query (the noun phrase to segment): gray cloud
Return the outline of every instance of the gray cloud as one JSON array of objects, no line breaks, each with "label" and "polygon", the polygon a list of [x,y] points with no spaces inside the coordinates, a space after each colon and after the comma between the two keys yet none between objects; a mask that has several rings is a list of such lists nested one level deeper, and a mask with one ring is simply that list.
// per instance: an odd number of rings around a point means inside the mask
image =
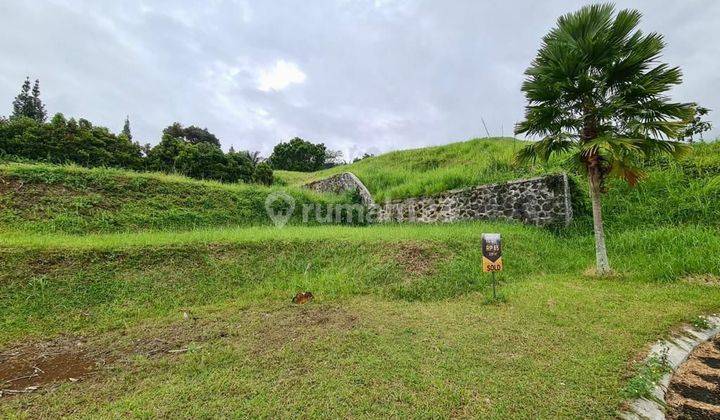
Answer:
[{"label": "gray cloud", "polygon": [[[100,2],[56,1],[3,2],[0,6],[0,52],[0,98],[5,98],[7,111],[25,75],[40,79],[44,99],[50,111],[85,118],[118,131],[129,113],[136,138],[144,142],[157,143],[162,128],[175,121],[207,127],[221,138],[224,146],[269,152],[276,143],[297,135],[343,151],[346,158],[370,152],[445,143],[485,135],[481,117],[492,135],[511,134],[513,124],[522,117],[524,102],[520,89],[524,71],[534,56],[542,38],[559,15],[579,8],[584,1],[515,1],[501,2],[455,1],[319,1],[245,2],[241,1],[173,2],[142,1]],[[644,12],[643,30],[663,32],[669,45],[663,60],[684,69],[685,83],[672,93],[676,100],[695,101],[717,111],[709,118],[720,125],[720,72],[720,33],[713,28],[720,17],[720,3],[711,0],[679,1],[617,1],[618,7],[634,7]],[[717,127],[709,136],[720,135]]]}]

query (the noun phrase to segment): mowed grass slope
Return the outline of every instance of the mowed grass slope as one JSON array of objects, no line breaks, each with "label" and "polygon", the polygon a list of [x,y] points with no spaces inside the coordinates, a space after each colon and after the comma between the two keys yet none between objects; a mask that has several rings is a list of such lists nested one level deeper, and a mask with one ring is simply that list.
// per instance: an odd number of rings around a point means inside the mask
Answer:
[{"label": "mowed grass slope", "polygon": [[[720,309],[720,288],[695,282],[720,271],[717,260],[706,257],[720,252],[718,232],[707,228],[668,228],[610,236],[610,255],[619,273],[614,279],[597,279],[581,274],[592,265],[592,241],[590,237],[568,240],[537,228],[508,224],[468,223],[438,226],[240,228],[232,230],[52,237],[37,236],[8,238],[1,244],[3,269],[0,273],[0,348],[55,339],[82,341],[84,354],[98,358],[103,368],[81,381],[20,397],[0,398],[0,415],[37,417],[132,415],[136,416],[205,417],[253,415],[359,416],[558,417],[612,417],[624,396],[622,389],[634,366],[630,363],[649,343],[668,333],[674,326]],[[489,277],[480,270],[480,233],[497,230],[504,234],[506,270],[500,276],[503,303],[488,305]],[[301,290],[312,290],[317,299],[303,306],[292,305],[289,298]]]},{"label": "mowed grass slope", "polygon": [[[90,169],[74,166],[11,163],[0,165],[0,231],[14,231],[54,233],[126,232],[151,229],[185,230],[205,227],[267,225],[272,223],[265,210],[265,200],[269,194],[281,190],[294,198],[299,209],[305,203],[327,204],[341,202],[346,198],[318,194],[308,190],[290,187],[270,188],[253,184],[223,184],[218,182],[193,180],[187,177],[154,173],[143,173],[114,169]],[[296,212],[294,221],[300,218],[300,212]]]}]

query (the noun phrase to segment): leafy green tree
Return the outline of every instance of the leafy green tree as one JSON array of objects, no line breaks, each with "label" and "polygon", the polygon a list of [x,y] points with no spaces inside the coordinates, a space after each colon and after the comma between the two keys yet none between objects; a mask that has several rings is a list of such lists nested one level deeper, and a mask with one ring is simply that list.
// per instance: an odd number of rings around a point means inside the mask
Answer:
[{"label": "leafy green tree", "polygon": [[691,122],[687,127],[684,132],[681,138],[682,140],[686,140],[690,143],[693,143],[695,135],[700,135],[701,142],[703,139],[703,133],[708,131],[712,129],[712,125],[710,121],[703,120],[703,117],[707,115],[710,111],[709,109],[699,106],[695,108],[695,114]]},{"label": "leafy green tree", "polygon": [[45,107],[40,98],[39,80],[36,80],[32,88],[32,90],[29,76],[24,82],[19,93],[13,101],[13,112],[10,118],[16,118],[25,117],[33,119],[39,122],[44,122],[46,119],[46,112]]},{"label": "leafy green tree", "polygon": [[240,181],[248,183],[253,182],[253,174],[255,169],[253,163],[245,153],[239,152],[230,152],[224,155],[227,160],[226,169],[227,167],[226,182],[235,182]]},{"label": "leafy green tree", "polygon": [[196,144],[186,143],[182,145],[175,161],[176,168],[181,173],[193,178],[202,179],[209,179],[223,181],[230,181],[228,178],[227,165],[228,161],[221,149],[207,142],[201,142]]},{"label": "leafy green tree", "polygon": [[183,126],[179,122],[175,122],[163,130],[163,136],[169,136],[174,138],[183,139],[185,135]]},{"label": "leafy green tree", "polygon": [[149,170],[153,170],[167,172],[172,172],[176,171],[176,160],[186,143],[180,138],[178,138],[166,133],[163,136],[159,144],[155,146],[146,153],[146,166]]},{"label": "leafy green tree", "polygon": [[204,142],[211,144],[219,148],[221,144],[219,139],[213,134],[208,131],[207,128],[200,128],[195,126],[183,127],[180,123],[176,122],[163,130],[163,135],[167,135],[184,140],[185,141],[192,144],[196,144]]},{"label": "leafy green tree", "polygon": [[34,119],[23,116],[9,120],[4,124],[0,124],[0,152],[10,155],[32,160],[56,163],[66,163],[71,162],[90,167],[97,166],[108,166],[138,169],[142,167],[142,158],[140,146],[133,143],[123,136],[116,136],[104,127],[93,126],[89,121],[82,119],[77,121],[73,119],[67,120],[63,115],[58,113],[47,123],[41,123]]},{"label": "leafy green tree", "polygon": [[126,116],[126,117],[121,134],[125,136],[128,140],[132,140],[133,137],[131,132],[130,125],[129,116]]},{"label": "leafy green tree", "polygon": [[257,164],[254,171],[253,176],[253,182],[266,185],[270,185],[274,182],[273,171],[271,167],[268,163],[263,162]]},{"label": "leafy green tree", "polygon": [[184,138],[189,142],[193,144],[206,143],[213,145],[219,148],[221,146],[220,141],[216,136],[208,131],[207,128],[201,128],[194,126],[189,126],[184,129]]},{"label": "leafy green tree", "polygon": [[31,118],[23,116],[13,117],[0,123],[0,154],[19,157],[29,159],[37,159],[45,154],[43,148],[46,147],[43,142],[45,135],[41,125],[35,120]]},{"label": "leafy green tree", "polygon": [[667,140],[679,137],[694,113],[692,104],[671,102],[664,94],[681,81],[681,69],[657,62],[665,45],[662,36],[656,33],[643,34],[637,27],[642,16],[637,10],[623,10],[616,13],[612,4],[589,5],[559,18],[555,27],[543,39],[543,44],[532,64],[525,72],[527,77],[521,88],[529,103],[526,108],[525,119],[516,126],[515,133],[542,136],[541,140],[521,150],[517,156],[520,161],[546,160],[553,154],[567,155],[569,163],[588,176],[595,232],[597,270],[600,275],[610,273],[601,213],[601,197],[607,177],[618,177],[633,185],[643,176],[642,163],[654,155],[663,154],[678,156],[689,150],[684,144]]},{"label": "leafy green tree", "polygon": [[268,160],[270,166],[274,169],[308,172],[316,171],[323,168],[328,156],[327,149],[323,143],[315,144],[296,137],[287,142],[281,143],[275,146],[273,152]]}]

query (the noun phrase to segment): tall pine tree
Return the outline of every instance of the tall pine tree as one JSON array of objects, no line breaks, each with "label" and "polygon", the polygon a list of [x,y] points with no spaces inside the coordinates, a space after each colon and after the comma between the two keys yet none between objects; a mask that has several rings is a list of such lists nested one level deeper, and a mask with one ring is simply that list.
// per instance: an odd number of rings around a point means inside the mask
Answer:
[{"label": "tall pine tree", "polygon": [[39,80],[36,78],[32,91],[32,100],[34,111],[34,117],[37,121],[41,122],[45,122],[47,117],[47,113],[45,107],[40,98]]},{"label": "tall pine tree", "polygon": [[44,122],[46,119],[46,112],[45,107],[40,98],[39,80],[36,80],[34,85],[31,91],[31,85],[29,77],[27,77],[22,86],[20,92],[13,101],[13,113],[10,118],[26,117],[34,119],[39,122]]},{"label": "tall pine tree", "polygon": [[13,114],[10,116],[16,118],[24,116],[28,116],[32,109],[32,103],[31,99],[30,92],[31,87],[29,77],[28,77],[23,84],[20,92],[16,97],[13,102]]},{"label": "tall pine tree", "polygon": [[128,140],[132,140],[132,133],[131,135],[129,116],[126,116],[126,117],[123,128],[121,132],[121,134],[127,136]]}]

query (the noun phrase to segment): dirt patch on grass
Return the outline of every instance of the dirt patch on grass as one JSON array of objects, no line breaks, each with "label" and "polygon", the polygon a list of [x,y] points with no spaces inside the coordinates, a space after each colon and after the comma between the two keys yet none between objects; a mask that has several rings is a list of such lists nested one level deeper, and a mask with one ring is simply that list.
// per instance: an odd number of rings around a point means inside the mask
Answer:
[{"label": "dirt patch on grass", "polygon": [[340,307],[319,305],[312,302],[304,305],[283,306],[275,311],[240,310],[229,313],[209,315],[197,315],[190,310],[181,310],[176,314],[177,320],[157,325],[140,325],[128,330],[117,330],[90,337],[65,336],[49,341],[24,343],[0,348],[0,399],[41,391],[51,390],[62,384],[100,381],[115,368],[133,369],[136,356],[153,358],[178,356],[218,342],[236,343],[244,350],[255,356],[271,356],[287,346],[303,345],[339,332],[343,333],[352,330],[358,324],[358,318]]},{"label": "dirt patch on grass", "polygon": [[87,375],[97,367],[95,358],[87,354],[83,341],[65,338],[60,340],[32,345],[20,346],[4,350],[0,355],[0,397],[32,392],[45,385],[68,381],[74,382]]},{"label": "dirt patch on grass", "polygon": [[672,377],[666,398],[669,408],[668,418],[672,419],[705,418],[720,418],[720,336],[716,336],[713,340],[703,343],[695,349],[686,362],[681,365]]},{"label": "dirt patch on grass", "polygon": [[715,286],[720,286],[720,276],[715,275],[711,274],[699,274],[697,275],[685,276],[682,280],[687,283],[694,284],[706,285]]},{"label": "dirt patch on grass", "polygon": [[260,355],[278,351],[296,342],[310,341],[334,332],[342,332],[351,330],[358,324],[358,317],[338,307],[317,306],[311,303],[306,305],[289,307],[272,313],[265,313],[261,315],[260,326],[257,331],[252,349],[252,353]]},{"label": "dirt patch on grass", "polygon": [[436,271],[437,265],[444,255],[444,252],[428,245],[417,242],[405,242],[392,246],[388,250],[388,256],[398,263],[408,276],[413,277],[419,277],[432,274]]},{"label": "dirt patch on grass", "polygon": [[186,312],[181,312],[178,316],[182,321],[176,323],[137,329],[131,337],[123,330],[111,332],[95,337],[63,337],[50,341],[21,344],[0,350],[0,398],[29,393],[43,389],[51,389],[63,383],[82,381],[107,366],[128,363],[133,356],[157,357],[177,355],[187,352],[191,343],[201,343],[228,336],[227,327],[223,322],[199,319]]},{"label": "dirt patch on grass", "polygon": [[358,317],[339,306],[324,306],[313,302],[303,305],[288,305],[272,310],[237,310],[212,314],[196,314],[190,309],[179,310],[175,319],[161,324],[138,325],[130,329],[122,329],[87,337],[67,336],[48,341],[27,342],[0,348],[0,399],[11,398],[38,391],[45,392],[53,390],[62,384],[87,383],[102,383],[116,368],[135,370],[138,356],[149,358],[177,357],[217,343],[227,343],[252,357],[261,357],[274,364],[273,357],[282,357],[281,351],[287,348],[295,350],[301,346],[321,340],[333,334],[343,334],[353,329],[358,323]]},{"label": "dirt patch on grass", "polygon": [[12,207],[17,210],[27,210],[29,209],[40,210],[41,203],[49,197],[61,197],[65,200],[83,195],[83,193],[69,188],[61,184],[50,184],[39,182],[25,181],[17,178],[9,177],[0,177],[0,193],[4,194],[12,194],[13,198],[12,203]]}]

